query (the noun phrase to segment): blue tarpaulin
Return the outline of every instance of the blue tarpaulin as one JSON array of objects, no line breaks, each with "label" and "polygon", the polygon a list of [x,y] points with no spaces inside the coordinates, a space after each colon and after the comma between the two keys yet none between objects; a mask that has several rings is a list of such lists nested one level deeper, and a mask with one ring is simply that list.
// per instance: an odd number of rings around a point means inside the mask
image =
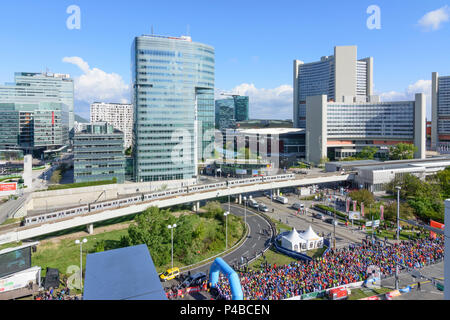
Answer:
[{"label": "blue tarpaulin", "polygon": [[150,254],[146,245],[135,246],[106,251],[87,255],[86,262],[86,272],[83,299],[86,300],[167,300],[166,296]]}]

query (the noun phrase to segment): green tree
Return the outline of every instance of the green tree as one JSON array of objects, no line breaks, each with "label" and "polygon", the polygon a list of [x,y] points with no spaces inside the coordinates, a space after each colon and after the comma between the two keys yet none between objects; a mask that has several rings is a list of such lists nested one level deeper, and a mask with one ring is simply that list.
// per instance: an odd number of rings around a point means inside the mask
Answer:
[{"label": "green tree", "polygon": [[441,188],[443,197],[446,199],[450,198],[450,168],[446,168],[445,170],[438,172],[435,176],[435,177]]},{"label": "green tree", "polygon": [[55,170],[52,175],[50,179],[50,182],[54,184],[58,184],[60,181],[62,177],[61,175],[61,171],[59,170]]},{"label": "green tree", "polygon": [[146,244],[156,265],[160,266],[169,263],[171,256],[171,230],[168,229],[168,225],[174,224],[177,220],[166,210],[161,210],[156,207],[152,207],[135,217],[135,224],[130,225],[128,231],[128,238],[124,237],[122,240],[122,245],[131,245]]},{"label": "green tree", "polygon": [[367,159],[372,160],[370,159],[374,159],[375,154],[378,152],[378,148],[373,146],[368,146],[364,148],[363,149],[363,150],[357,154],[357,158],[366,160]]},{"label": "green tree", "polygon": [[375,200],[373,194],[369,191],[365,189],[361,189],[361,190],[354,191],[349,193],[349,196],[352,200],[357,201],[358,205],[360,205],[362,201],[364,204],[365,208],[369,208],[370,205],[374,204]]},{"label": "green tree", "polygon": [[[397,220],[397,204],[398,203],[394,202],[384,206],[384,219],[392,222],[396,222]],[[415,215],[415,210],[407,203],[401,203],[400,206],[400,218],[405,219],[410,219],[414,217]]]},{"label": "green tree", "polygon": [[404,143],[400,143],[392,147],[390,147],[389,154],[389,158],[392,160],[402,160],[413,159],[414,157],[414,153],[418,151],[418,149],[415,145],[411,144]]}]

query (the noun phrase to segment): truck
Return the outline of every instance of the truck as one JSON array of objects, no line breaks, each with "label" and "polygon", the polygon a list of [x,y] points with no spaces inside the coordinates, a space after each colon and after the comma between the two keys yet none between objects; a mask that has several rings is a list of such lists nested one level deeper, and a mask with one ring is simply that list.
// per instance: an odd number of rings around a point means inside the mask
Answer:
[{"label": "truck", "polygon": [[285,197],[281,196],[277,196],[275,199],[275,201],[279,202],[283,204],[288,204],[288,199]]}]

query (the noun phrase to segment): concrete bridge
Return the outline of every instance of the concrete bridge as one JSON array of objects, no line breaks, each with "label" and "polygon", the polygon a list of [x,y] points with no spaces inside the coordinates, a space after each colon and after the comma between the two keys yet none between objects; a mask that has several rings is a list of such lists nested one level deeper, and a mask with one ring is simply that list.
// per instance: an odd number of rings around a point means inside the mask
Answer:
[{"label": "concrete bridge", "polygon": [[319,174],[304,176],[297,175],[294,179],[281,181],[267,182],[263,182],[250,185],[222,188],[178,196],[169,196],[166,198],[149,201],[118,208],[110,209],[106,209],[101,211],[83,214],[40,224],[13,228],[9,230],[0,231],[0,244],[2,244],[29,239],[48,234],[76,227],[83,226],[87,227],[88,232],[93,233],[93,224],[99,222],[111,219],[142,212],[153,206],[163,208],[186,203],[194,203],[197,209],[200,201],[213,199],[221,197],[238,195],[239,202],[242,201],[242,194],[250,193],[267,190],[278,190],[282,188],[306,186],[327,183],[349,181],[354,181],[354,173],[348,173],[344,174],[336,173],[324,173]]}]

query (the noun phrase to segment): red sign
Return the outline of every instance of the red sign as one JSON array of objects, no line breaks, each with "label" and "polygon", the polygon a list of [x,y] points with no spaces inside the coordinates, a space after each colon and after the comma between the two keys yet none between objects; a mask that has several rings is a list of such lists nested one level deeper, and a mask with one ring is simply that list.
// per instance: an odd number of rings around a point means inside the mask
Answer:
[{"label": "red sign", "polygon": [[17,184],[15,183],[7,183],[3,184],[0,184],[0,192],[9,191],[15,191],[17,188]]},{"label": "red sign", "polygon": [[[445,225],[441,223],[431,220],[430,222],[430,226],[436,228],[443,230],[444,230]],[[433,238],[436,238],[436,233],[432,232],[430,232],[430,236]]]}]

